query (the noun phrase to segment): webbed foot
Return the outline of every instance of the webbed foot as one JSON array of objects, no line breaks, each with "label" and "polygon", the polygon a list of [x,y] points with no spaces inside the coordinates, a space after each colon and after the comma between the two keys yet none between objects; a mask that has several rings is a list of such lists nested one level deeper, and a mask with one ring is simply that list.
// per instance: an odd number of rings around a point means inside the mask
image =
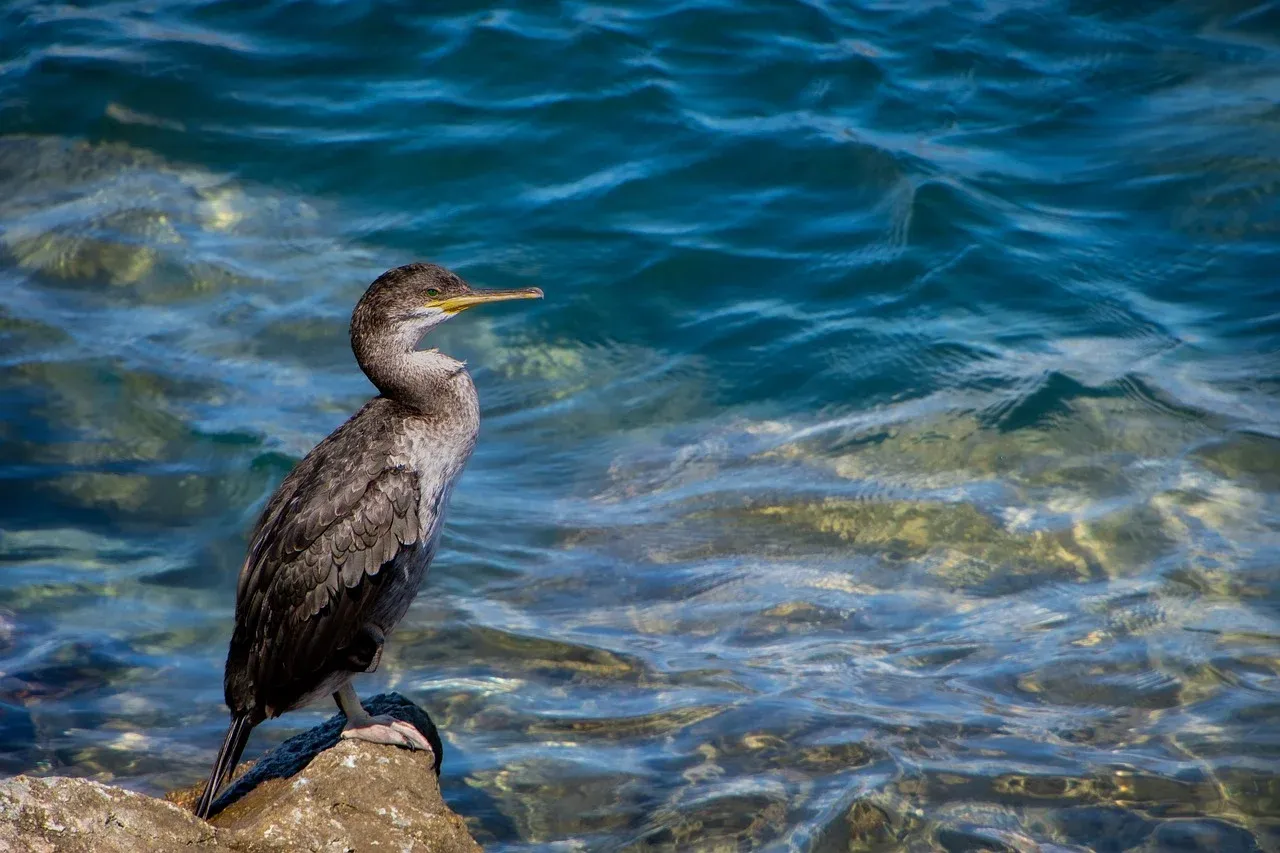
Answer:
[{"label": "webbed foot", "polygon": [[341,733],[341,738],[362,740],[367,742],[390,745],[417,750],[422,750],[434,754],[431,746],[426,737],[412,724],[387,715],[373,716],[366,715],[361,719],[349,720]]}]

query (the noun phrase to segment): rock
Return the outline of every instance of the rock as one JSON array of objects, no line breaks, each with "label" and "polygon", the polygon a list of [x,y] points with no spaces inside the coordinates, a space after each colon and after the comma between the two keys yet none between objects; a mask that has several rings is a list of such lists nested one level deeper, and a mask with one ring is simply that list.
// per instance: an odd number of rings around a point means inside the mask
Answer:
[{"label": "rock", "polygon": [[177,806],[133,792],[82,779],[53,777],[41,778],[20,776],[0,783],[0,850],[45,853],[134,853],[139,851],[200,850],[232,849],[219,847],[214,829]]},{"label": "rock", "polygon": [[244,851],[356,851],[373,850],[450,852],[481,851],[469,834],[463,821],[443,803],[432,765],[424,753],[354,741],[344,741],[317,756],[302,772],[292,779],[276,779],[256,788],[215,818],[219,837],[231,840],[233,849]]},{"label": "rock", "polygon": [[372,714],[388,713],[415,724],[436,747],[436,757],[395,747],[339,739],[341,715],[284,743],[252,766],[217,802],[218,812],[208,824],[189,812],[199,786],[175,794],[165,801],[83,779],[18,777],[0,782],[0,850],[79,853],[186,850],[249,853],[302,850],[317,851],[395,850],[428,853],[476,853],[481,849],[468,833],[464,822],[443,803],[437,780],[440,750],[438,734],[424,712],[397,694],[384,694],[364,703]]},{"label": "rock", "polygon": [[901,837],[907,833],[900,831],[903,821],[898,815],[892,814],[885,808],[861,798],[854,801],[842,815],[822,828],[815,841],[812,853],[849,853],[853,851],[882,851],[902,849]]},{"label": "rock", "polygon": [[[213,805],[212,812],[215,822],[221,811],[267,781],[293,777],[322,752],[339,744],[345,718],[340,712],[321,725],[290,738],[252,764],[246,763],[238,767],[234,781]],[[374,716],[389,715],[413,724],[427,739],[434,751],[433,771],[438,778],[443,755],[443,746],[435,725],[423,710],[399,693],[380,694],[362,702],[366,710]],[[203,782],[192,787],[171,793],[165,799],[189,809],[193,808],[203,789]]]}]

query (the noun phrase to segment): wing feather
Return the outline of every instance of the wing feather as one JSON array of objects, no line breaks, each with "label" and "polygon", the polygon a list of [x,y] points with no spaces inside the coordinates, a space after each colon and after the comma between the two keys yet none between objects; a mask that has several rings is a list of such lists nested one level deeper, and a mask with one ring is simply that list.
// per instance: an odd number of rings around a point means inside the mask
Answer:
[{"label": "wing feather", "polygon": [[385,441],[371,441],[369,435],[343,437],[340,429],[293,471],[265,509],[253,537],[237,591],[237,623],[227,667],[228,704],[235,708],[250,705],[282,712],[327,674],[327,668],[364,626],[386,583],[383,567],[408,550],[433,544],[420,541],[423,519],[433,522],[441,497],[433,495],[422,505],[418,474],[406,466],[393,464]]}]

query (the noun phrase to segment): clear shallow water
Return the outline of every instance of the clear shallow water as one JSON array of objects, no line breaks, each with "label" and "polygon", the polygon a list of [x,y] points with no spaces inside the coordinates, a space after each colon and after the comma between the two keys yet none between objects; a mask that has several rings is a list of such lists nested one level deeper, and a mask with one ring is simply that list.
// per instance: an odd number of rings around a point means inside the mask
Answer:
[{"label": "clear shallow water", "polygon": [[[203,777],[222,733],[221,672],[245,530],[287,468],[370,393],[346,348],[345,319],[365,284],[389,265],[430,257],[487,286],[542,285],[545,303],[464,315],[430,341],[470,362],[485,405],[482,442],[453,500],[445,552],[365,692],[396,688],[428,707],[447,738],[444,794],[491,850],[1280,850],[1280,11],[1272,4],[715,4],[420,11],[412,3],[9,3],[0,15],[0,771],[92,775],[156,793]],[[332,712],[326,706],[261,727],[252,754]]]}]

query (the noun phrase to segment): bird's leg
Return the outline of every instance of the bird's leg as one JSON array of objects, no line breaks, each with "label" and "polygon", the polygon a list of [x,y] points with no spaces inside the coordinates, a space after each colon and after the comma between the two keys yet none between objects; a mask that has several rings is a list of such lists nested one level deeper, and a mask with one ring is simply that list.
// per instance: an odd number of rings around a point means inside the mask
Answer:
[{"label": "bird's leg", "polygon": [[347,718],[341,737],[362,740],[367,742],[383,744],[433,752],[430,744],[424,735],[412,724],[388,715],[372,716],[363,707],[349,680],[333,697]]}]

